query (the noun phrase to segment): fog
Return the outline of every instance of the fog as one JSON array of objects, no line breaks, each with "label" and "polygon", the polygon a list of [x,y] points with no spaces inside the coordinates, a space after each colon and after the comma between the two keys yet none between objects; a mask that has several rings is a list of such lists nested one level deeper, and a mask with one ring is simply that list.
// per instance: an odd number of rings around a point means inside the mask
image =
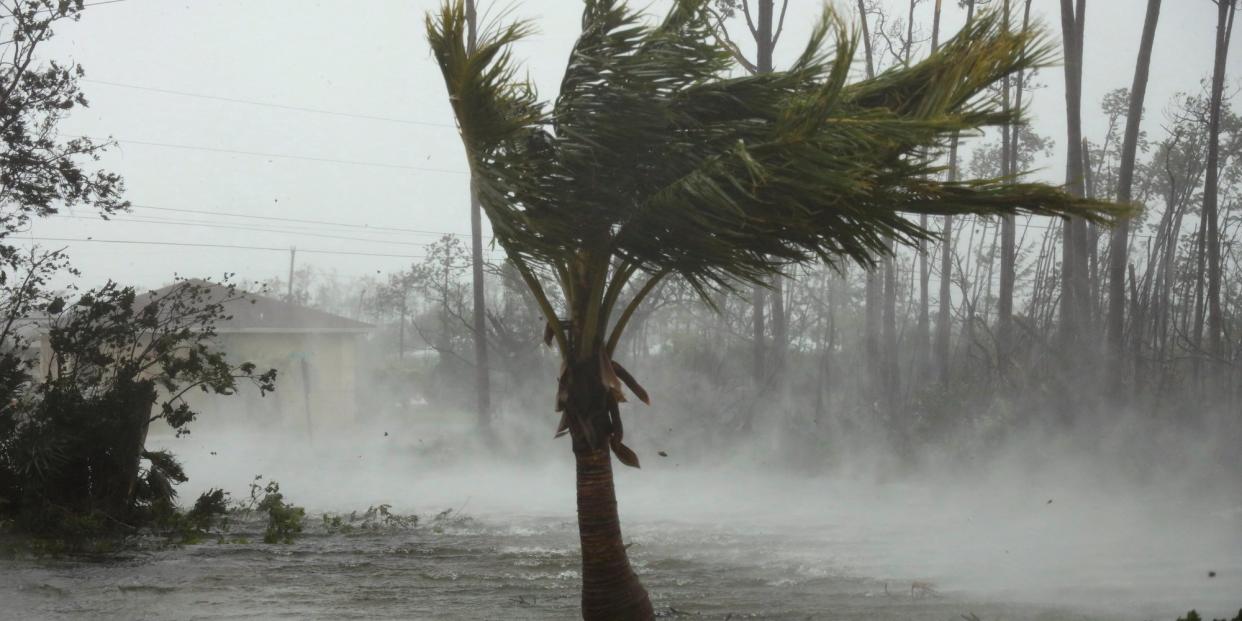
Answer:
[{"label": "fog", "polygon": [[[838,437],[825,450],[851,454],[832,467],[812,467],[790,455],[807,447],[762,431],[741,439],[728,450],[712,451],[680,433],[643,433],[660,422],[640,410],[631,424],[639,438],[630,442],[643,460],[642,470],[621,469],[617,475],[622,522],[640,564],[648,542],[691,532],[728,536],[733,564],[760,567],[774,584],[796,584],[810,575],[854,576],[873,580],[865,596],[908,597],[912,582],[933,584],[938,597],[959,601],[963,615],[975,601],[1026,604],[1097,618],[1174,618],[1192,602],[1204,616],[1233,614],[1242,586],[1242,487],[1238,486],[1237,418],[1205,421],[1195,429],[1176,429],[1115,416],[1114,428],[1088,450],[1069,433],[1031,429],[1006,440],[994,456],[965,459],[948,447],[934,447],[917,467],[905,466],[882,445]],[[573,523],[573,463],[566,439],[551,439],[548,411],[512,412],[497,422],[499,441],[482,441],[470,425],[419,424],[393,417],[347,432],[291,441],[289,434],[246,433],[205,422],[187,438],[159,440],[182,457],[193,478],[181,491],[188,499],[209,487],[222,486],[241,497],[254,474],[279,482],[286,495],[313,512],[346,513],[387,502],[398,512],[430,516],[447,509],[522,532],[532,523]],[[695,610],[693,602],[669,601],[675,609]]]},{"label": "fog", "polygon": [[[1222,102],[1212,97],[1216,3],[1166,0],[1158,27],[1136,159],[1126,164],[1122,142],[1143,14],[1134,0],[1090,0],[1085,24],[1080,134],[1068,134],[1064,73],[1058,64],[1023,74],[1028,123],[1011,143],[996,127],[943,140],[943,165],[919,179],[1009,177],[1061,186],[1070,143],[1086,145],[1078,197],[1119,201],[1119,180],[1133,172],[1134,218],[1116,250],[1105,224],[1045,215],[931,217],[924,247],[900,245],[874,266],[808,261],[765,265],[760,286],[736,278],[691,280],[647,264],[618,286],[630,254],[603,256],[620,309],[599,330],[626,328],[616,347],[587,357],[619,411],[606,422],[626,553],[661,617],[816,619],[1177,619],[1194,607],[1205,619],[1234,618],[1242,604],[1242,122],[1234,109],[1238,45],[1226,41]],[[176,488],[182,509],[213,488],[226,490],[234,509],[269,481],[307,514],[305,533],[291,544],[259,544],[262,520],[249,516],[207,542],[142,544],[104,558],[5,558],[0,568],[0,618],[516,618],[577,617],[584,555],[578,543],[574,441],[592,445],[580,428],[555,438],[569,388],[545,302],[572,337],[578,312],[555,268],[527,277],[483,224],[483,277],[471,274],[468,165],[443,80],[426,40],[424,18],[441,0],[116,1],[88,3],[80,21],[60,24],[39,57],[81,63],[87,106],[58,119],[61,139],[87,136],[116,141],[91,164],[122,175],[130,207],[105,220],[88,204],[54,209],[0,235],[0,250],[64,249],[70,266],[39,282],[58,303],[111,280],[144,292],[187,278],[224,277],[246,293],[225,307],[207,340],[230,364],[277,370],[275,392],[262,397],[248,384],[186,398],[198,414],[182,436],[154,417],[144,448],[175,454],[190,479]],[[524,1],[480,4],[484,23],[530,17],[539,29],[513,51],[542,100],[554,100],[582,19],[579,1]],[[900,65],[901,36],[916,59],[930,52],[931,6],[944,4],[941,42],[965,24],[967,2],[868,2],[879,71]],[[772,59],[777,70],[793,61],[820,5],[796,1]],[[420,520],[416,527],[346,533],[329,524],[377,507]],[[48,305],[23,310],[32,369],[48,363]],[[1055,50],[1062,50],[1058,3],[1025,3]],[[1219,144],[1219,182],[1207,191],[1208,143]],[[620,418],[641,469],[621,466]],[[722,21],[752,55],[744,17]],[[856,21],[854,0],[836,6]]]}]

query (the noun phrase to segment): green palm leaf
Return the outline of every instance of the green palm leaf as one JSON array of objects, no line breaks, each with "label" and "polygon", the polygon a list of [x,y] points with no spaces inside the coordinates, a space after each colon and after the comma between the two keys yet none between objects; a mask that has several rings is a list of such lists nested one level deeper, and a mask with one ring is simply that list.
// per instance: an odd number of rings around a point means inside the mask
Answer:
[{"label": "green palm leaf", "polygon": [[704,0],[678,0],[662,22],[650,24],[620,1],[585,1],[584,28],[573,50],[558,97],[550,109],[538,103],[532,86],[518,78],[507,47],[530,31],[523,23],[487,31],[473,56],[466,53],[462,3],[450,2],[428,21],[429,38],[440,62],[486,209],[502,247],[522,261],[565,266],[584,248],[601,249],[649,273],[669,271],[702,286],[720,287],[738,279],[758,281],[790,262],[850,259],[867,265],[888,250],[888,237],[907,244],[932,235],[905,217],[908,213],[1080,215],[1102,221],[1123,213],[1117,206],[1074,199],[1056,187],[994,179],[948,182],[936,180],[939,167],[928,155],[956,132],[1016,120],[995,101],[981,96],[987,86],[1009,74],[1047,63],[1051,48],[1036,27],[1024,33],[1004,33],[999,14],[981,15],[926,61],[848,85],[856,40],[839,18],[826,11],[800,58],[786,71],[740,77]]}]

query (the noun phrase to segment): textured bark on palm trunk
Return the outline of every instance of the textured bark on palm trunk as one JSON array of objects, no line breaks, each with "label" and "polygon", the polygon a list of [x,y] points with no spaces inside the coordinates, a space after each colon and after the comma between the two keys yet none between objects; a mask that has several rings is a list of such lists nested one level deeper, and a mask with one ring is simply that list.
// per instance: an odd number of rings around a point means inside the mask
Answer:
[{"label": "textured bark on palm trunk", "polygon": [[654,619],[654,612],[649,597],[631,567],[621,533],[609,448],[592,449],[585,446],[575,446],[578,520],[582,555],[582,614],[585,621],[633,621]]}]

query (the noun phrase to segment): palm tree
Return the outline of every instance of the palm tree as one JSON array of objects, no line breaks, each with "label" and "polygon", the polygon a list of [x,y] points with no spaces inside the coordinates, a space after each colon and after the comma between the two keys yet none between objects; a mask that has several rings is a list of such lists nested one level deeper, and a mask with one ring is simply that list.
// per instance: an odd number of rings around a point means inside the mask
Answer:
[{"label": "palm tree", "polygon": [[489,27],[470,51],[463,1],[449,0],[426,20],[429,40],[444,77],[482,203],[497,239],[547,318],[547,342],[555,342],[563,362],[557,390],[558,434],[569,433],[577,466],[577,508],[583,563],[582,607],[584,619],[649,619],[653,606],[630,566],[621,536],[610,457],[637,468],[639,459],[625,446],[620,408],[624,387],[646,403],[648,394],[612,356],[633,313],[662,279],[681,278],[710,302],[712,293],[766,282],[792,264],[819,260],[838,266],[850,261],[869,266],[890,251],[889,239],[912,245],[933,236],[903,214],[1075,214],[1103,222],[1119,213],[1112,206],[1076,199],[1053,187],[993,180],[941,181],[932,153],[956,132],[1014,121],[1013,114],[978,94],[1002,77],[1047,61],[1050,48],[1034,33],[1005,33],[996,14],[979,17],[923,63],[895,68],[865,81],[848,82],[857,40],[837,16],[826,11],[799,57],[786,70],[752,75],[738,70],[710,12],[710,0],[675,0],[664,19],[650,23],[620,0],[585,0],[582,32],[574,47],[556,101],[545,105],[529,82],[519,78],[509,47],[531,31],[525,23]]}]

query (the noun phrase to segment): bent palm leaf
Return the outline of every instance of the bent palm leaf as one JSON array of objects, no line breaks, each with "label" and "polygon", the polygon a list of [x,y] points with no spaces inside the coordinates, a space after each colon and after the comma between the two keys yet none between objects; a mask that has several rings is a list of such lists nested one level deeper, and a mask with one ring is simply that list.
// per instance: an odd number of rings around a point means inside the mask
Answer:
[{"label": "bent palm leaf", "polygon": [[[853,83],[848,82],[857,40],[840,18],[826,11],[799,57],[787,70],[755,75],[739,72],[705,0],[677,0],[662,22],[649,23],[620,0],[586,0],[582,27],[554,104],[541,104],[529,82],[520,79],[508,48],[530,30],[521,23],[484,32],[474,54],[467,54],[464,7],[454,0],[428,19],[428,36],[443,73],[481,199],[497,238],[540,302],[566,361],[592,361],[601,347],[610,355],[629,315],[654,282],[669,275],[680,276],[702,293],[748,281],[757,283],[791,263],[815,260],[869,264],[888,251],[890,237],[908,245],[933,236],[905,214],[1034,214],[1108,220],[1124,213],[1118,206],[1073,198],[1058,188],[1006,179],[940,180],[933,153],[955,133],[1019,120],[985,95],[986,87],[1007,75],[1047,63],[1051,49],[1036,27],[1020,33],[1005,32],[999,13],[980,16],[925,61]],[[539,275],[558,280],[568,316],[558,317]],[[618,316],[614,312],[626,283],[640,274],[650,278]]]}]

